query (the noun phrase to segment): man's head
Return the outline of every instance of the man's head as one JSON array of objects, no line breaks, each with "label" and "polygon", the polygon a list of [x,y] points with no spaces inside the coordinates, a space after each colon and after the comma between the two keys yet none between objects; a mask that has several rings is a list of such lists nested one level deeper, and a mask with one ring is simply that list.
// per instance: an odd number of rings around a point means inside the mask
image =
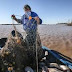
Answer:
[{"label": "man's head", "polygon": [[31,11],[31,7],[29,5],[25,5],[24,7],[24,11],[27,12],[27,11]]}]

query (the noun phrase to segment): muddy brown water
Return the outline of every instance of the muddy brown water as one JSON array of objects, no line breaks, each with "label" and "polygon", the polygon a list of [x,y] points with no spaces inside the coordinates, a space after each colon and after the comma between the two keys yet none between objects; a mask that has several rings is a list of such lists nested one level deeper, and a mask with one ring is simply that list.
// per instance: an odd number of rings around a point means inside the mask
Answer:
[{"label": "muddy brown water", "polygon": [[[59,52],[71,58],[72,58],[72,26],[68,26],[64,24],[61,24],[57,25],[39,25],[38,28],[38,32],[39,32],[42,43],[44,45],[51,49]],[[0,25],[0,38],[3,38],[8,37],[9,33],[14,29],[12,25]],[[24,32],[22,25],[16,25],[17,30],[22,33]]]}]

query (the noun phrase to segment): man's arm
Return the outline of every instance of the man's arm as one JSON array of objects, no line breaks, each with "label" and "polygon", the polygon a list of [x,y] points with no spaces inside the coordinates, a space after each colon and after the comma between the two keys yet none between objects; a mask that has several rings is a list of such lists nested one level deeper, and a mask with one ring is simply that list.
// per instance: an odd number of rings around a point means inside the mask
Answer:
[{"label": "man's arm", "polygon": [[37,13],[33,12],[32,11],[33,17],[37,22],[37,24],[40,24],[40,19]]},{"label": "man's arm", "polygon": [[16,18],[15,15],[10,16],[16,21],[16,22],[21,23],[21,20]]}]

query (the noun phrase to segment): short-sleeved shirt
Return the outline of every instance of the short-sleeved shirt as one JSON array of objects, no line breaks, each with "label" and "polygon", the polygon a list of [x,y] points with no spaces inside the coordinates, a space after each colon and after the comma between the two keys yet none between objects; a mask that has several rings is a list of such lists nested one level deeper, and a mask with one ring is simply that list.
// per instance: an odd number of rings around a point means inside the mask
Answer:
[{"label": "short-sleeved shirt", "polygon": [[[32,13],[28,16],[31,16],[32,18],[31,20],[29,20],[29,19],[26,15],[26,14],[23,15],[21,19],[18,20],[19,23],[23,24],[23,26],[24,30],[28,29],[32,30],[30,29],[35,29],[37,26],[37,22],[33,19],[33,17],[37,17],[39,16],[34,12],[30,12]],[[40,21],[40,24],[42,24],[42,21],[39,17]]]}]

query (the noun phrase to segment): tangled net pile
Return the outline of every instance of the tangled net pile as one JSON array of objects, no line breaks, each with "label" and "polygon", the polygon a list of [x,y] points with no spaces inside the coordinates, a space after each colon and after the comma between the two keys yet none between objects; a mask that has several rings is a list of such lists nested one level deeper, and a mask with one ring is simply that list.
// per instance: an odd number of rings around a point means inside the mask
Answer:
[{"label": "tangled net pile", "polygon": [[7,39],[7,41],[5,45],[0,51],[0,72],[4,72],[14,70],[16,72],[24,72],[24,68],[27,66],[29,66],[33,68],[34,69],[36,69],[36,65],[37,67],[36,62],[36,47],[37,45],[37,50],[38,62],[40,62],[41,58],[42,60],[43,54],[44,53],[41,47],[41,43],[39,35],[37,33],[36,39],[37,37],[37,43],[35,43],[31,45],[28,46],[28,44],[25,38],[24,40],[23,38],[19,32],[17,30],[16,34],[17,32],[17,35],[13,36],[11,33]]}]

